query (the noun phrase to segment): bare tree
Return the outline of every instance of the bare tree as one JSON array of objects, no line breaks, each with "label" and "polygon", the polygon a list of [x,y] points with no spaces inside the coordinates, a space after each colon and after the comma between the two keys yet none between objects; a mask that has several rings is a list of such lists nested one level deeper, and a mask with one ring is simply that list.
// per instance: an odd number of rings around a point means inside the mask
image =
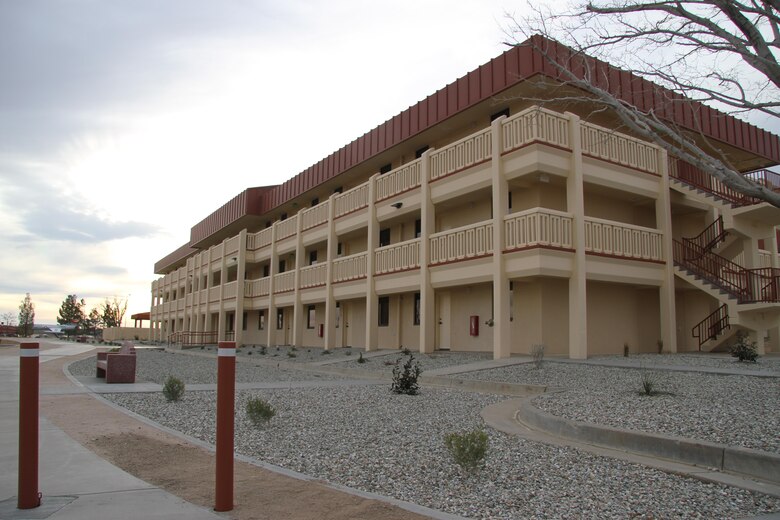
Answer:
[{"label": "bare tree", "polygon": [[14,312],[5,312],[0,315],[0,324],[11,326],[16,326],[16,316]]},{"label": "bare tree", "polygon": [[[512,45],[533,45],[555,68],[561,80],[580,89],[612,111],[633,133],[657,144],[673,155],[693,165],[746,196],[758,198],[780,208],[779,186],[760,184],[745,176],[709,143],[701,130],[701,120],[694,121],[698,128],[682,129],[666,116],[670,106],[676,103],[707,103],[734,115],[753,111],[780,120],[780,2],[776,0],[593,0],[578,4],[569,12],[553,12],[548,8],[527,7],[528,15],[521,18],[510,17],[508,32]],[[592,57],[602,59],[664,87],[667,105],[642,111],[623,96],[619,97],[603,86],[609,83],[609,68],[599,67]]]},{"label": "bare tree", "polygon": [[106,328],[117,327],[121,327],[123,319],[127,309],[128,303],[127,299],[121,300],[115,296],[111,302],[107,297],[101,306],[102,316],[102,322]]}]

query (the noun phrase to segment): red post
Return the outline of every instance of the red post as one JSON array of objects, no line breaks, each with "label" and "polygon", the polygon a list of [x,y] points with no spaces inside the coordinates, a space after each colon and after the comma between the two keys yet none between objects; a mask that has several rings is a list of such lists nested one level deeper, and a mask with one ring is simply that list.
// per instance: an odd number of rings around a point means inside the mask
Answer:
[{"label": "red post", "polygon": [[217,415],[216,436],[216,472],[215,511],[221,512],[233,510],[234,470],[234,415],[235,393],[235,342],[219,342],[218,347]]},{"label": "red post", "polygon": [[18,509],[31,509],[40,506],[40,495],[38,490],[39,448],[39,343],[21,343],[20,348],[19,434],[18,479]]}]

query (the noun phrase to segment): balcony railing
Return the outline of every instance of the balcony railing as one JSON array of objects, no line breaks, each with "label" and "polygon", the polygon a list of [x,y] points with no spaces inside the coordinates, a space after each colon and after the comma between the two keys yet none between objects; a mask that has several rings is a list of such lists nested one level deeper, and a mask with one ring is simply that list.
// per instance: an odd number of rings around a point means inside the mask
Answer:
[{"label": "balcony railing", "polygon": [[492,155],[492,136],[491,129],[487,128],[434,152],[430,156],[430,180],[433,181],[464,169],[490,160]]},{"label": "balcony railing", "polygon": [[421,186],[421,158],[414,161],[380,176],[376,180],[376,202],[381,201]]},{"label": "balcony railing", "polygon": [[223,298],[235,298],[237,291],[237,281],[233,281],[225,284],[223,288]]},{"label": "balcony railing", "polygon": [[334,283],[361,279],[367,277],[367,252],[362,252],[334,260],[332,268],[333,278]]},{"label": "balcony railing", "polygon": [[300,269],[299,278],[299,284],[301,289],[316,287],[326,285],[327,281],[327,264],[320,264],[318,265],[313,265],[304,267]]},{"label": "balcony railing", "polygon": [[269,295],[270,291],[270,276],[255,280],[249,280],[245,281],[245,297],[260,297]]},{"label": "balcony railing", "polygon": [[[688,163],[674,157],[669,157],[669,176],[695,188],[708,192],[725,201],[735,207],[740,207],[759,204],[765,201],[754,197],[747,196],[725,184],[711,175]],[[742,174],[747,178],[775,192],[780,192],[780,175],[766,170],[761,170]]]},{"label": "balcony railing", "polygon": [[585,252],[617,257],[654,261],[663,261],[662,233],[658,230],[590,217],[585,217]]},{"label": "balcony railing", "polygon": [[335,219],[361,209],[368,206],[368,183],[363,184],[351,189],[334,197],[335,210]]},{"label": "balcony railing", "polygon": [[512,214],[505,217],[505,250],[514,250],[537,247],[546,247],[568,249],[573,248],[572,231],[572,216],[566,213],[544,208],[536,208]]},{"label": "balcony railing", "polygon": [[270,245],[272,237],[272,228],[267,228],[263,230],[256,233],[250,234],[247,235],[247,250],[257,250]]},{"label": "balcony railing", "polygon": [[430,265],[467,260],[493,254],[493,226],[492,221],[486,221],[430,235]]},{"label": "balcony railing", "polygon": [[295,271],[290,271],[288,272],[282,273],[274,275],[274,294],[292,291],[296,290],[295,289]]},{"label": "balcony railing", "polygon": [[569,121],[565,116],[539,107],[531,107],[505,120],[502,125],[502,137],[503,153],[509,152],[534,142],[542,142],[567,149],[570,149],[569,136]]},{"label": "balcony railing", "polygon": [[659,156],[657,148],[648,143],[584,121],[581,125],[581,139],[583,154],[633,168],[660,175],[661,171],[658,158]]},{"label": "balcony railing", "polygon": [[287,219],[276,224],[276,239],[281,240],[287,238],[296,234],[297,230],[297,214]]},{"label": "balcony railing", "polygon": [[328,221],[328,217],[329,201],[326,201],[311,208],[306,209],[300,212],[300,216],[302,220],[301,224],[304,231],[315,227],[325,223]]},{"label": "balcony railing", "polygon": [[375,251],[375,274],[383,274],[419,268],[419,255],[420,239],[414,239],[408,241],[379,248]]}]

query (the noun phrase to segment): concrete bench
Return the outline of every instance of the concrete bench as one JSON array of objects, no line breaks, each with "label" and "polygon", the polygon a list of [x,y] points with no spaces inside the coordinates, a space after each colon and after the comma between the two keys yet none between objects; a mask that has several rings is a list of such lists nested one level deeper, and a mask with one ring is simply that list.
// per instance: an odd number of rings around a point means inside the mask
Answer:
[{"label": "concrete bench", "polygon": [[136,361],[136,356],[135,349],[132,343],[128,341],[123,343],[118,352],[100,352],[97,354],[96,367],[96,377],[101,378],[105,378],[106,383],[135,383]]}]

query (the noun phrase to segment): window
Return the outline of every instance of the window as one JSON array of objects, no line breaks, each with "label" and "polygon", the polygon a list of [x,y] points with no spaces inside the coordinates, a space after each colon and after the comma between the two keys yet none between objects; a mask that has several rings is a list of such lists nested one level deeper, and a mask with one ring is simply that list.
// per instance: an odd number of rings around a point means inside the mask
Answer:
[{"label": "window", "polygon": [[343,187],[339,186],[340,187],[335,188],[333,192],[334,193],[339,193],[339,194],[343,192]]},{"label": "window", "polygon": [[390,245],[390,228],[380,229],[379,240],[379,247]]},{"label": "window", "polygon": [[343,244],[340,242],[338,242],[337,245],[337,256],[339,256],[339,257],[343,255]]},{"label": "window", "polygon": [[413,322],[414,325],[420,325],[420,316],[421,300],[421,296],[419,292],[414,294]]},{"label": "window", "polygon": [[265,328],[265,310],[259,311],[258,329],[260,330],[264,330]]},{"label": "window", "polygon": [[429,146],[427,145],[416,150],[415,155],[416,158],[421,158],[425,151],[429,150]]},{"label": "window", "polygon": [[340,303],[336,302],[335,323],[335,328],[339,328],[340,323],[341,319],[341,312]]},{"label": "window", "polygon": [[277,309],[276,326],[277,330],[282,330],[284,326],[284,314],[283,309]]},{"label": "window", "polygon": [[212,287],[217,286],[221,284],[221,271],[215,271],[212,276]]},{"label": "window", "polygon": [[382,166],[379,171],[380,174],[384,174],[389,172],[392,170],[392,166],[389,162],[388,164]]},{"label": "window", "polygon": [[315,250],[309,252],[309,265],[313,265],[317,263],[317,251]]},{"label": "window", "polygon": [[490,120],[491,122],[497,119],[502,116],[504,116],[509,117],[510,113],[509,108],[507,108],[495,113],[490,116]]},{"label": "window", "polygon": [[389,309],[390,311],[389,302],[389,297],[380,297],[378,301],[378,326],[385,327],[389,325]]},{"label": "window", "polygon": [[285,265],[285,260],[279,260],[278,267],[278,273],[282,273],[285,272],[285,268],[286,264]]},{"label": "window", "polygon": [[235,318],[235,313],[231,313],[227,315],[227,332],[231,332],[235,330],[235,322],[234,324]]},{"label": "window", "polygon": [[421,235],[421,219],[416,219],[415,222],[415,238],[419,238]]},{"label": "window", "polygon": [[508,209],[512,210],[512,193],[510,190],[508,193]]},{"label": "window", "polygon": [[307,328],[312,330],[315,326],[316,318],[316,314],[315,305],[309,305],[307,308]]},{"label": "window", "polygon": [[311,202],[311,207],[313,207],[319,204],[319,198],[315,197]]},{"label": "window", "polygon": [[263,266],[263,277],[268,277],[270,274],[270,265],[267,264]]},{"label": "window", "polygon": [[286,220],[287,218],[288,217],[286,212],[281,214],[280,219],[282,221]]},{"label": "window", "polygon": [[243,318],[242,326],[242,330],[247,330],[247,326],[248,316],[247,312],[243,312],[242,316]]}]

